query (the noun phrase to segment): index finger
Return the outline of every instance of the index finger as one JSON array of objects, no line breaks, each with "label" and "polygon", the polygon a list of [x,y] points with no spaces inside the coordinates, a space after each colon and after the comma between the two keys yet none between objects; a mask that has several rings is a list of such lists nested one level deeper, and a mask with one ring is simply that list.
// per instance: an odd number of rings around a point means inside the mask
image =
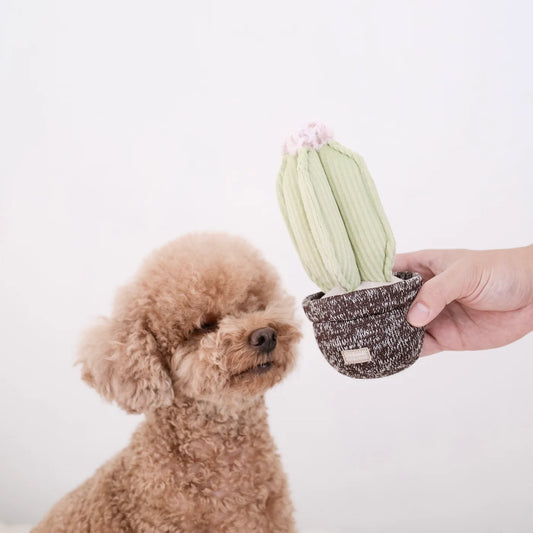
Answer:
[{"label": "index finger", "polygon": [[420,251],[416,252],[397,254],[394,263],[393,270],[399,272],[403,271],[418,272],[422,277],[424,282],[433,277],[435,274],[428,263],[425,251]]}]

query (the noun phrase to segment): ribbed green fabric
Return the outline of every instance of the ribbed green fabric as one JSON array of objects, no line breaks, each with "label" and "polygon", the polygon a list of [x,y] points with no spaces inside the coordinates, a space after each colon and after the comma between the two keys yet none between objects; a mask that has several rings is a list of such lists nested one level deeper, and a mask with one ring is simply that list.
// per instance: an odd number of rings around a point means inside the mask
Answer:
[{"label": "ribbed green fabric", "polygon": [[308,223],[306,214],[299,190],[297,180],[292,177],[297,178],[296,163],[296,158],[284,156],[277,183],[277,191],[279,204],[290,234],[300,256],[303,265],[309,277],[320,287],[329,285],[335,281],[334,277],[330,276],[324,264],[320,253],[317,248]]},{"label": "ribbed green fabric", "polygon": [[339,286],[348,291],[356,290],[362,280],[391,282],[395,248],[394,238],[373,182],[362,157],[331,139],[318,150],[307,147],[300,148],[296,155],[284,154],[277,182],[277,194],[282,213],[305,270],[311,279],[325,292]]}]

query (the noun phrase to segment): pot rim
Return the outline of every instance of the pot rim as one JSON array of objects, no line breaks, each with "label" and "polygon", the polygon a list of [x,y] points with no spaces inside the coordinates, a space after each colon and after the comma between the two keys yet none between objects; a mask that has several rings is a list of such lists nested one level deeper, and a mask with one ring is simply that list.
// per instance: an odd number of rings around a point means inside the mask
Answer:
[{"label": "pot rim", "polygon": [[403,281],[392,284],[352,291],[348,293],[323,298],[324,292],[317,292],[306,297],[302,303],[305,314],[311,322],[336,322],[354,320],[361,317],[383,314],[402,307],[409,306],[416,295],[422,284],[422,278],[420,274],[415,272],[395,272],[394,275]]}]

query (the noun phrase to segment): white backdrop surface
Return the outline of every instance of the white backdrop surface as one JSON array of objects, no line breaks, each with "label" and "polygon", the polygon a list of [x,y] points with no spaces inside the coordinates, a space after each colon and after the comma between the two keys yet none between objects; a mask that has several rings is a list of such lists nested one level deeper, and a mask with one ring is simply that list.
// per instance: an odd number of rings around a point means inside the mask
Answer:
[{"label": "white backdrop surface", "polygon": [[[0,0],[0,520],[35,523],[53,502],[92,473],[94,469],[124,445],[140,419],[107,404],[82,382],[72,364],[79,332],[97,315],[109,313],[114,290],[133,274],[146,252],[187,231],[216,229],[244,235],[278,268],[288,289],[299,299],[316,290],[304,273],[279,213],[274,187],[283,136],[312,119],[332,126],[340,142],[364,154],[396,236],[399,251],[430,247],[496,248],[523,245],[532,242],[533,140],[532,3],[525,1],[241,1],[153,2]],[[500,350],[439,354],[420,361],[403,373],[376,381],[349,380],[332,370],[322,358],[302,314],[305,332],[297,371],[268,395],[271,425],[289,475],[300,529],[333,532],[524,532],[533,530],[533,335]]]}]

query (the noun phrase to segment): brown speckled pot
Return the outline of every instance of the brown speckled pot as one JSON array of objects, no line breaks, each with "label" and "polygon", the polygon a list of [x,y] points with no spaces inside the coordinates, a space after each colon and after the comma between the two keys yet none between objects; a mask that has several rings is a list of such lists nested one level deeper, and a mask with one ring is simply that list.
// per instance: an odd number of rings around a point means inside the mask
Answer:
[{"label": "brown speckled pot", "polygon": [[404,280],[394,284],[355,291],[341,295],[322,298],[323,292],[310,295],[303,302],[304,312],[313,324],[316,339],[323,354],[329,363],[341,373],[354,378],[374,378],[387,376],[398,372],[413,364],[420,354],[425,329],[412,327],[406,320],[407,311],[423,283],[419,273],[401,272],[394,275]]}]

